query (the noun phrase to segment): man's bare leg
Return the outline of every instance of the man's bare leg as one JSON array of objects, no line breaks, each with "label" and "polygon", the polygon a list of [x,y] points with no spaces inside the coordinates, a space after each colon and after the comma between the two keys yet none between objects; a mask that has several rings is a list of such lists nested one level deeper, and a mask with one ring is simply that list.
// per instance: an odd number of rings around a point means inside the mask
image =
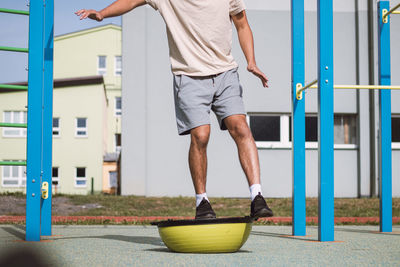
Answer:
[{"label": "man's bare leg", "polygon": [[195,188],[196,194],[196,219],[211,219],[217,217],[211,206],[208,200],[206,193],[207,159],[207,147],[209,139],[210,133],[210,125],[203,125],[198,127],[191,130],[191,141],[189,153],[189,165],[191,173],[193,183]]},{"label": "man's bare leg", "polygon": [[233,115],[224,119],[224,122],[227,127],[230,134],[234,140],[236,144],[238,149],[239,159],[243,170],[246,176],[249,186],[256,184],[260,184],[260,168],[259,163],[258,152],[251,132],[246,121],[245,115]]},{"label": "man's bare leg", "polygon": [[273,212],[269,208],[261,194],[260,177],[260,170],[258,153],[253,136],[247,124],[245,115],[233,115],[224,119],[224,122],[228,129],[237,146],[240,162],[249,184],[252,197],[251,209],[250,216],[256,218],[273,216]]},{"label": "man's bare leg", "polygon": [[189,153],[189,165],[192,178],[196,194],[201,194],[206,192],[206,186],[207,164],[207,147],[209,139],[210,133],[210,125],[203,125],[198,127],[191,130],[191,141]]}]

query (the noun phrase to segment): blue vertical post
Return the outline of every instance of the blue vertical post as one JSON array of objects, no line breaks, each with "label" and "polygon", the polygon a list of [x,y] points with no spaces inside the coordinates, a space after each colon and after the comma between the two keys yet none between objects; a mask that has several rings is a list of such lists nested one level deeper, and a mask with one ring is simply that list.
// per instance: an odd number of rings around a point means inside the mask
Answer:
[{"label": "blue vertical post", "polygon": [[[380,232],[392,232],[392,154],[391,145],[392,141],[391,132],[391,90],[379,90],[380,114],[380,144],[379,146],[380,162]],[[379,1],[378,4],[378,30],[379,64],[379,81],[380,85],[391,85],[391,74],[390,51],[390,16],[387,16],[387,21],[383,22],[382,18],[383,10],[388,11],[390,8],[389,1]]]},{"label": "blue vertical post", "polygon": [[334,83],[333,76],[333,5],[332,0],[318,0],[318,80],[318,129],[319,151],[319,241],[334,241],[334,152],[333,127],[334,123],[333,88]]},{"label": "blue vertical post", "polygon": [[42,164],[43,172],[43,182],[47,182],[49,186],[48,189],[47,199],[42,199],[41,222],[41,235],[51,236],[52,232],[51,225],[51,220],[52,214],[51,210],[52,206],[52,125],[53,93],[53,59],[54,25],[54,0],[45,0],[44,29],[44,76],[43,99],[43,160]]},{"label": "blue vertical post", "polygon": [[304,86],[304,77],[305,75],[304,64],[305,53],[304,48],[304,0],[291,0],[291,18],[292,40],[292,234],[295,236],[304,236],[306,233],[306,217],[305,174],[305,102],[304,98],[299,101],[296,97],[296,89],[299,85]]},{"label": "blue vertical post", "polygon": [[43,58],[43,36],[44,38],[43,15],[44,11],[43,6],[43,1],[37,0],[32,0],[30,4],[29,33],[28,82],[28,113],[27,142],[27,165],[26,220],[26,241],[40,241],[40,234],[41,220],[40,214],[41,196],[41,171],[42,137],[42,101],[44,56]]}]

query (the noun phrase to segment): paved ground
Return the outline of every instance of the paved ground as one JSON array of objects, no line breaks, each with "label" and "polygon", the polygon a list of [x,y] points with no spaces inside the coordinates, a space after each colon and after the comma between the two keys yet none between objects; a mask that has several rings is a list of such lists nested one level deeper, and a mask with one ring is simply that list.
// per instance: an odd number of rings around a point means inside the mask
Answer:
[{"label": "paved ground", "polygon": [[[170,252],[163,244],[158,234],[157,227],[150,226],[54,226],[53,231],[54,236],[38,243],[22,241],[24,237],[24,227],[16,225],[0,225],[0,265],[15,266],[15,260],[29,260],[28,266],[34,266],[35,259],[29,259],[30,251],[34,251],[34,255],[40,256],[36,260],[44,262],[46,266],[169,266],[293,266],[400,266],[400,226],[394,226],[393,233],[376,233],[377,226],[336,226],[335,239],[340,242],[327,243],[315,242],[317,238],[317,227],[308,227],[307,237],[299,238],[288,237],[292,231],[290,226],[254,226],[248,241],[239,252],[231,254],[182,254]],[[7,256],[12,258],[12,262],[6,260]]]}]

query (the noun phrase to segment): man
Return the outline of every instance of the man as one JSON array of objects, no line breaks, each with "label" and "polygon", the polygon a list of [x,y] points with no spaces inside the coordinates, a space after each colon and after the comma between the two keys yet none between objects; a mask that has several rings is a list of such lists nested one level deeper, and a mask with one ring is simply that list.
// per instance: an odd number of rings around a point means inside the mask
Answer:
[{"label": "man", "polygon": [[177,126],[179,135],[191,134],[191,142],[189,152],[189,166],[196,194],[196,219],[207,219],[216,217],[207,197],[206,190],[207,156],[206,151],[210,133],[210,109],[217,115],[221,130],[228,130],[237,145],[240,162],[246,176],[249,185],[251,197],[251,216],[256,218],[273,216],[262,195],[260,181],[260,172],[257,148],[246,120],[241,88],[237,71],[238,66],[231,54],[232,32],[232,21],[236,27],[241,47],[248,64],[247,69],[260,79],[263,87],[267,87],[268,78],[258,69],[255,61],[253,39],[252,32],[247,20],[243,0],[117,0],[101,11],[83,9],[76,12],[80,19],[88,18],[101,21],[105,18],[121,15],[147,3],[160,13],[166,23],[172,72],[174,76],[174,96]]}]

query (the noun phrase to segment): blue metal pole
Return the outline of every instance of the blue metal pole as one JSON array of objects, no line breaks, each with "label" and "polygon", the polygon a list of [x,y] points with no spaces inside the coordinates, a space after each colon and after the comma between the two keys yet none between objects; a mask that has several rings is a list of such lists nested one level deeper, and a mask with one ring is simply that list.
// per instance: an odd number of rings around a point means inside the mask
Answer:
[{"label": "blue metal pole", "polygon": [[304,86],[304,75],[305,77],[304,62],[305,55],[304,46],[304,0],[291,0],[291,18],[292,40],[292,234],[295,236],[304,236],[306,233],[306,222],[305,169],[305,102],[304,98],[299,101],[296,97],[296,86]]},{"label": "blue metal pole", "polygon": [[41,193],[41,172],[42,128],[42,101],[43,79],[43,69],[44,65],[43,60],[43,15],[44,11],[43,6],[43,1],[37,0],[31,0],[30,5],[29,32],[29,54],[28,59],[29,63],[28,82],[28,113],[27,142],[27,168],[26,219],[26,241],[40,241],[40,215]]},{"label": "blue metal pole", "polygon": [[332,0],[318,0],[318,82],[319,86],[318,93],[318,124],[319,158],[319,241],[334,241],[334,152],[333,127],[334,123],[333,90],[334,81],[333,78],[333,5]]},{"label": "blue metal pole", "polygon": [[48,183],[48,191],[46,199],[42,199],[41,222],[41,235],[51,236],[52,232],[51,225],[51,220],[52,214],[51,210],[52,206],[52,127],[53,93],[53,59],[54,25],[54,0],[46,0],[45,5],[45,14],[44,18],[45,22],[44,57],[44,74],[43,107],[43,160],[42,164],[43,172],[43,177],[42,181]]},{"label": "blue metal pole", "polygon": [[[391,90],[379,90],[380,110],[380,144],[379,148],[380,156],[380,232],[392,232],[392,152],[391,145],[392,141],[391,132]],[[378,36],[379,58],[379,85],[391,85],[391,74],[390,51],[390,16],[387,17],[387,21],[386,23],[382,21],[382,13],[386,8],[387,12],[390,8],[390,1],[380,1],[378,4]]]}]

